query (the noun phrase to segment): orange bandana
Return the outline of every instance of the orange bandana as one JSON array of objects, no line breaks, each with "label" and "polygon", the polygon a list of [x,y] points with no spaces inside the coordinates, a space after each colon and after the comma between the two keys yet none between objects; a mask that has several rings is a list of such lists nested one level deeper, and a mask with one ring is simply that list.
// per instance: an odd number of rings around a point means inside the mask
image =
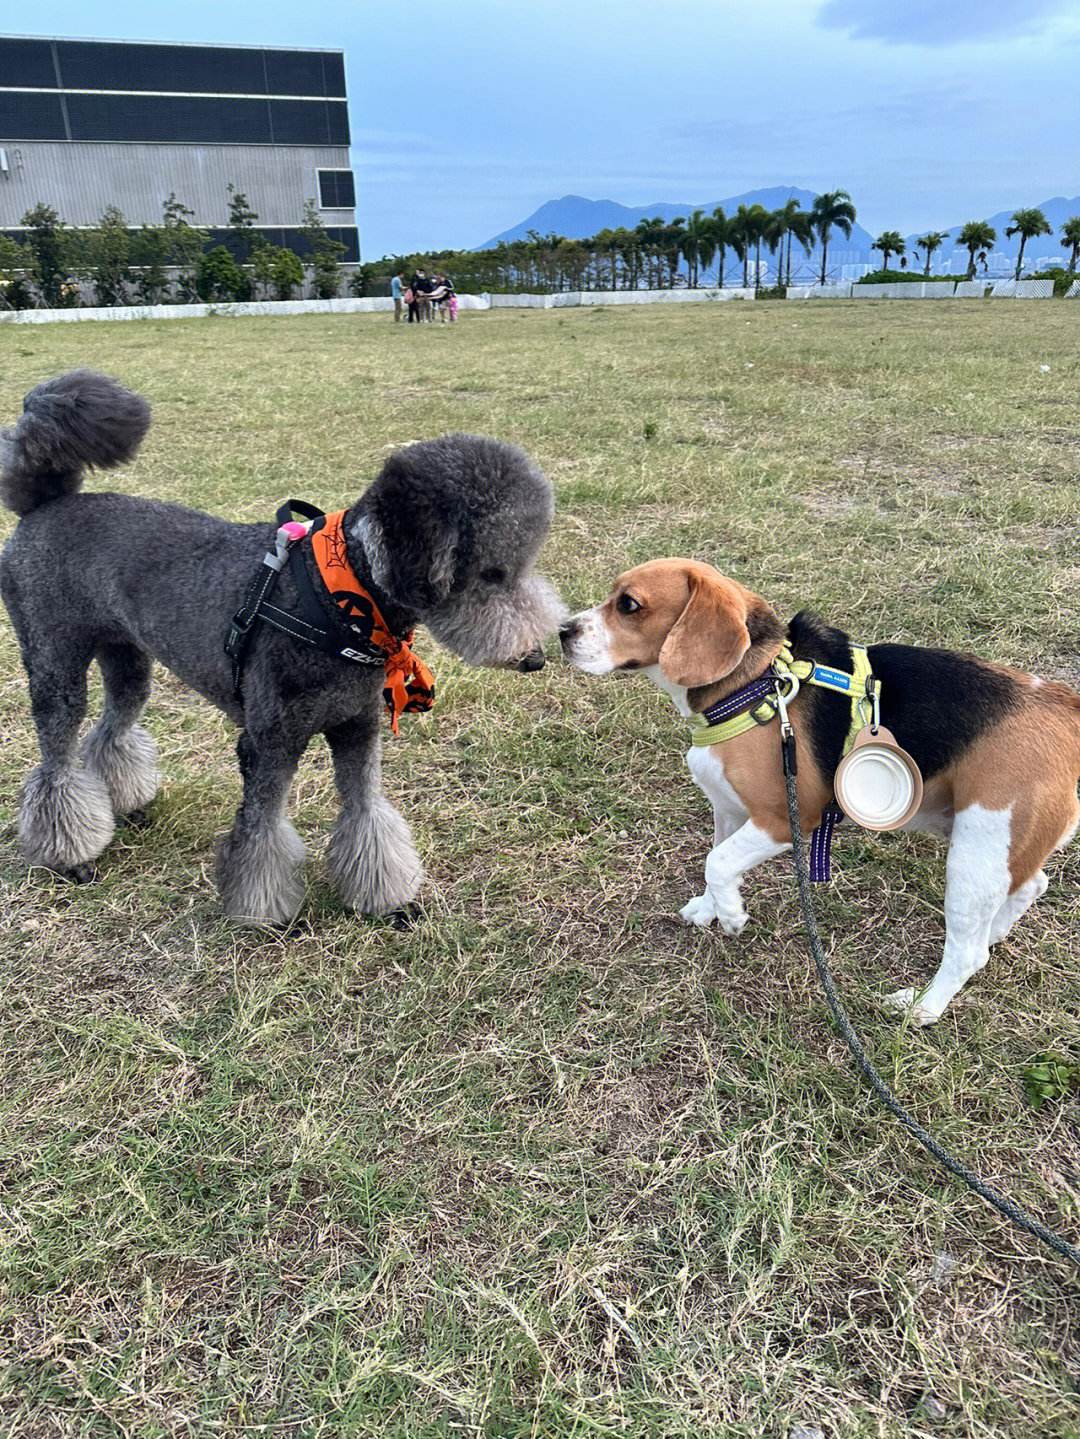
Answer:
[{"label": "orange bandana", "polygon": [[313,526],[310,535],[313,552],[321,578],[333,603],[340,608],[352,628],[386,654],[383,697],[388,709],[393,733],[398,734],[398,720],[402,713],[428,711],[433,707],[435,695],[434,676],[424,662],[410,649],[413,632],[401,639],[390,632],[372,596],[364,589],[348,561],[343,526],[345,510],[328,515]]}]

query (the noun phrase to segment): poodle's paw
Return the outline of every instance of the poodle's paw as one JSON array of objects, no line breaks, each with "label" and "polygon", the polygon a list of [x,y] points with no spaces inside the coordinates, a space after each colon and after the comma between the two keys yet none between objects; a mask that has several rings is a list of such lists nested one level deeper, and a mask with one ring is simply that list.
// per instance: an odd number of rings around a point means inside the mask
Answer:
[{"label": "poodle's paw", "polygon": [[915,1025],[925,1027],[936,1023],[942,1015],[917,1002],[917,991],[913,988],[906,988],[885,996],[885,1002],[887,1006],[908,1016]]},{"label": "poodle's paw", "polygon": [[707,891],[701,895],[693,898],[679,911],[681,920],[686,924],[706,928],[717,918],[716,910],[711,897]]},{"label": "poodle's paw", "polygon": [[88,862],[54,870],[58,877],[77,885],[82,885],[94,882],[97,876],[96,865],[92,862]]}]

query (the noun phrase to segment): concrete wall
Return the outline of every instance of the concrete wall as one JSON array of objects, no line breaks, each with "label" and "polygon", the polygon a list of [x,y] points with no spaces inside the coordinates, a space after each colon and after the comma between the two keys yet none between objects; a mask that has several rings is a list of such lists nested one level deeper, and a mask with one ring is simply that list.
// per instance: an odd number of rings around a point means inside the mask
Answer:
[{"label": "concrete wall", "polygon": [[[244,192],[261,225],[299,227],[306,199],[318,199],[317,168],[351,169],[348,147],[57,142],[6,142],[0,139],[8,154],[9,174],[0,174],[0,229],[17,228],[24,213],[41,201],[54,207],[67,225],[96,226],[106,205],[117,205],[130,225],[160,223],[163,203],[171,192],[195,213],[194,224],[223,228],[228,222],[228,184]],[[320,214],[326,226],[351,226],[356,224],[354,209],[321,210]]]},{"label": "concrete wall", "polygon": [[[277,316],[322,313],[348,314],[393,311],[393,301],[387,297],[323,300],[263,301],[238,304],[133,306],[50,310],[0,311],[0,325],[147,319],[191,319],[209,316]],[[568,292],[556,295],[459,295],[460,310],[519,309],[543,309],[634,304],[706,303],[734,299],[753,299],[753,289],[732,288],[721,291],[702,291]],[[862,298],[864,289],[915,292],[891,295],[887,298],[954,298],[949,285],[899,285],[889,286],[790,287],[787,298]],[[1052,282],[1021,282],[1040,287],[1037,294],[1021,293],[1020,298],[1047,298],[1052,291]],[[1080,280],[1069,291],[1069,297],[1080,297]],[[971,295],[983,289],[982,282],[972,282],[974,288],[964,292]],[[1009,282],[1009,295],[1015,294],[1015,282]]]},{"label": "concrete wall", "polygon": [[787,287],[786,298],[790,300],[851,298],[852,292],[852,283],[840,283],[822,286],[817,284]]},{"label": "concrete wall", "polygon": [[[0,311],[0,325],[9,324],[76,323],[81,322],[180,319],[204,318],[208,316],[236,317],[251,316],[289,316],[309,314],[393,313],[393,301],[388,297],[321,300],[265,301],[212,305],[205,304],[108,307],[87,307],[79,309]],[[491,296],[464,295],[459,297],[459,310],[486,310],[491,308]]]}]

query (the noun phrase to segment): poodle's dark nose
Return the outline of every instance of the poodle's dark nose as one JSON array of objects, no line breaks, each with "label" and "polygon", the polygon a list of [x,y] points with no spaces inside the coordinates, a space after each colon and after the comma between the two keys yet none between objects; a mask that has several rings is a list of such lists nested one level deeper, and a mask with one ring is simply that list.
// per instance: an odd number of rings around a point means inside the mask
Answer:
[{"label": "poodle's dark nose", "polygon": [[537,671],[543,668],[545,664],[545,656],[543,650],[538,647],[524,656],[518,663],[517,668],[519,672],[527,673]]}]

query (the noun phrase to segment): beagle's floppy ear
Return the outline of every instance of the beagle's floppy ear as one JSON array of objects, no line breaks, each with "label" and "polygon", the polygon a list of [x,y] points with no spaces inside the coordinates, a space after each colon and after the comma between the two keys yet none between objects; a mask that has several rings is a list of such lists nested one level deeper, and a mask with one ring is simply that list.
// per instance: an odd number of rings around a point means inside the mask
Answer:
[{"label": "beagle's floppy ear", "polygon": [[666,638],[659,655],[660,670],[673,683],[689,689],[715,682],[731,672],[750,648],[751,640],[746,621],[746,607],[738,590],[720,577],[697,571],[689,571],[690,594],[687,604]]}]

